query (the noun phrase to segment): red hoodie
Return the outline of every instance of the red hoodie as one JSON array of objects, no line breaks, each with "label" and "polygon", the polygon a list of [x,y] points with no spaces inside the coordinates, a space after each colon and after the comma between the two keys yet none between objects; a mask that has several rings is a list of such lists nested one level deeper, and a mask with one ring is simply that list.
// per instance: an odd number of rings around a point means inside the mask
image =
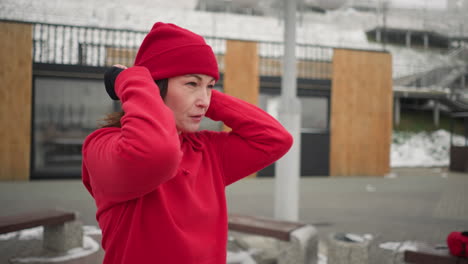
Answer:
[{"label": "red hoodie", "polygon": [[82,171],[83,183],[94,198],[97,206],[97,219],[102,230],[102,245],[106,253],[104,263],[109,264],[125,263],[130,264],[157,263],[172,264],[217,264],[226,263],[227,226],[227,211],[224,187],[269,165],[286,153],[292,144],[292,137],[277,121],[258,107],[214,90],[206,116],[217,121],[222,121],[232,128],[231,132],[204,131],[178,134],[172,112],[164,103],[148,70],[143,67],[130,67],[118,76],[115,87],[125,113],[121,120],[122,128],[100,128],[86,138],[83,148],[83,162]]}]

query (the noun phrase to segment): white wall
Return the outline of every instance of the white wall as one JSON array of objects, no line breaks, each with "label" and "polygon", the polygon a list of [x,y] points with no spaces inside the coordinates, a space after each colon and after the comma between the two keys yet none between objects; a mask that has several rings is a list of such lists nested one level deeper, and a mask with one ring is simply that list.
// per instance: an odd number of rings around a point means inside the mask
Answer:
[{"label": "white wall", "polygon": [[[224,38],[258,41],[283,41],[283,24],[279,14],[275,17],[250,16],[226,13],[213,13],[193,10],[197,0],[173,0],[169,1],[155,0],[138,0],[132,1],[114,0],[110,1],[80,0],[1,0],[0,19],[5,19],[60,24],[93,26],[144,31],[148,31],[156,21],[163,21],[177,24],[205,36],[214,36]],[[315,44],[338,47],[370,49],[379,49],[382,45],[368,42],[365,31],[380,24],[378,14],[358,12],[352,9],[328,12],[324,14],[314,13],[298,13],[297,39],[299,43]],[[394,56],[394,65],[410,65],[415,68],[428,67],[446,64],[446,58],[403,48],[394,48],[387,46]],[[423,17],[413,14],[416,10],[403,12],[397,11],[389,14],[388,21],[400,27],[415,28],[422,28],[429,23],[438,24],[449,24],[448,22],[440,23],[442,18],[444,22],[449,18],[438,15],[439,20],[429,17]],[[440,28],[445,32],[456,32],[445,28]],[[395,67],[395,72],[401,72]]]},{"label": "white wall", "polygon": [[[177,8],[172,5],[164,5],[154,4],[162,1],[141,0],[137,1],[101,1],[83,0],[79,1],[73,0],[2,0],[2,8],[0,8],[0,19],[4,19],[63,24],[119,28],[148,31],[155,21],[160,21],[174,23],[187,28],[205,36],[213,36],[237,39],[275,41],[281,41],[283,37],[283,27],[282,18],[250,16],[225,13],[212,13],[192,10],[196,0],[190,0],[191,4],[187,4],[181,8]],[[324,14],[305,15],[301,14],[303,23],[299,23],[298,30],[298,42],[303,42],[326,45],[342,46],[347,42],[359,43],[354,45],[365,46],[367,41],[360,25],[369,25],[374,19],[361,24],[353,29],[346,23],[343,23],[348,26],[328,24],[338,17],[334,14]],[[181,2],[185,0],[175,0]]]}]

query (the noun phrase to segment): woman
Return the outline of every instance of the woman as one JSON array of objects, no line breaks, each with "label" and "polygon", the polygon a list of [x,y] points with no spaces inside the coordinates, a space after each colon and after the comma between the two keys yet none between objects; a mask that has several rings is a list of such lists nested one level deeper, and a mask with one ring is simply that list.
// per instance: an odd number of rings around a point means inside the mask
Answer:
[{"label": "woman", "polygon": [[[275,119],[257,107],[212,89],[219,77],[215,54],[201,36],[172,24],[156,23],[144,40],[138,52],[134,67],[114,69],[113,73],[106,76],[106,88],[112,99],[120,99],[124,113],[119,120],[110,120],[108,125],[95,131],[86,138],[83,148],[83,183],[96,201],[97,209],[97,219],[102,230],[102,245],[106,253],[104,263],[177,263],[215,264],[226,263],[227,223],[227,211],[225,193],[226,186],[269,165],[286,153],[292,144],[292,137]],[[204,116],[216,121],[222,121],[231,128],[232,132],[197,131]]]}]

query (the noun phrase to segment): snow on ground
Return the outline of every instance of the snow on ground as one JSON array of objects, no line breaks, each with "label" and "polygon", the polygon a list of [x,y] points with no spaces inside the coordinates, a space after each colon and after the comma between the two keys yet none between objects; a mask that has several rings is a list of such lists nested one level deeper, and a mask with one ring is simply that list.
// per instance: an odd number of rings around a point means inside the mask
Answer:
[{"label": "snow on ground", "polygon": [[[450,137],[450,133],[445,130],[438,130],[431,133],[425,132],[414,133],[404,132],[394,132],[393,135],[391,149],[391,167],[444,167],[449,165]],[[465,145],[466,140],[463,136],[455,135],[453,137],[453,144],[458,146]]]},{"label": "snow on ground", "polygon": [[[451,135],[448,131],[440,129],[431,133],[425,132],[414,133],[406,132],[394,132],[393,135],[391,149],[391,167],[433,167],[448,166]],[[69,251],[63,255],[55,257],[44,257],[42,256],[13,259],[18,263],[40,263],[45,262],[50,263],[64,261],[82,257],[95,253],[99,248],[99,244],[88,235],[100,234],[100,230],[96,227],[92,226],[83,226],[84,235],[83,240],[84,243],[82,248],[76,248]],[[43,228],[39,227],[0,235],[0,240],[5,240],[16,239],[23,240],[38,239],[42,238]],[[255,262],[248,252],[228,252],[228,263],[233,263],[254,264]],[[411,249],[415,247],[414,242],[409,241],[401,243],[391,242],[381,244],[380,248],[396,251],[401,251],[405,249]],[[463,136],[453,135],[453,145],[465,145],[467,142]],[[325,255],[319,254],[319,263],[323,264],[327,263],[327,259]],[[367,185],[366,190],[371,192],[376,190],[374,186]]]},{"label": "snow on ground", "polygon": [[378,246],[383,249],[401,252],[403,252],[406,250],[417,250],[420,243],[419,243],[415,241],[406,241],[402,242],[388,242],[382,243]]},{"label": "snow on ground", "polygon": [[[99,243],[94,240],[90,235],[100,234],[100,230],[94,226],[83,226],[83,247],[75,248],[71,249],[64,253],[60,255],[56,256],[37,256],[14,258],[11,261],[15,263],[54,263],[67,261],[76,259],[84,257],[92,254],[98,251],[100,247]],[[0,235],[0,240],[9,240],[13,239],[24,240],[38,240],[42,239],[43,235],[43,227],[36,227],[32,228],[23,230],[16,232],[12,232]]]}]

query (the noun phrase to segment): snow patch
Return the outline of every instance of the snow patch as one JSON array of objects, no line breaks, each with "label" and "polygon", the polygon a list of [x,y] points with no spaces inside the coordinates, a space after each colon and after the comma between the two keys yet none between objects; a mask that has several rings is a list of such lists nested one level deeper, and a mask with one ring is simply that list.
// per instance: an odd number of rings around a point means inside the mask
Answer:
[{"label": "snow patch", "polygon": [[14,258],[11,261],[14,263],[49,263],[62,262],[71,260],[87,256],[93,254],[99,250],[100,246],[95,240],[88,236],[83,236],[83,247],[70,249],[64,255],[55,257],[36,257]]},{"label": "snow patch", "polygon": [[[391,147],[391,167],[444,167],[449,165],[450,139],[451,135],[448,131],[440,129],[431,133],[425,132],[414,133],[406,132],[394,132]],[[464,145],[466,140],[463,136],[453,135],[453,145]]]},{"label": "snow patch", "polygon": [[395,251],[399,252],[403,252],[406,250],[416,251],[418,248],[418,242],[412,241],[406,241],[402,242],[390,242],[382,243],[378,246],[383,249]]}]

